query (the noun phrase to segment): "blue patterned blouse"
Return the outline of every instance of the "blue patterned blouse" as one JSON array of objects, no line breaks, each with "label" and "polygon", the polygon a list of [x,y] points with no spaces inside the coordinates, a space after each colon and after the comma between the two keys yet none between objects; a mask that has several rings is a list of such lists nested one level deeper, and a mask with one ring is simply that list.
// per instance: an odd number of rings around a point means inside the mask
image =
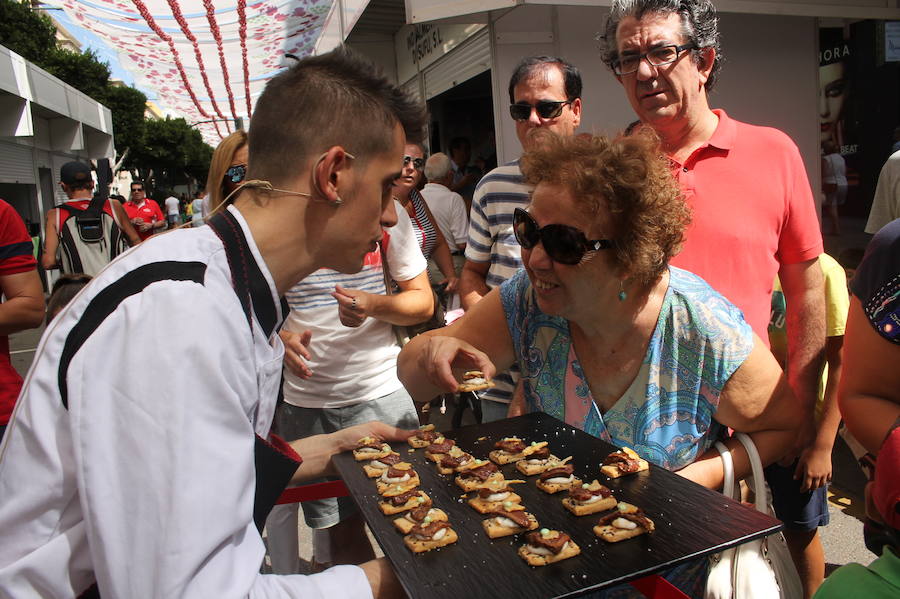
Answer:
[{"label": "blue patterned blouse", "polygon": [[640,370],[625,394],[602,416],[594,401],[572,344],[568,320],[540,312],[528,275],[523,269],[501,286],[501,299],[518,362],[521,366],[528,411],[542,411],[615,445],[631,447],[644,458],[670,470],[677,470],[691,463],[722,437],[723,427],[713,419],[722,389],[731,376],[750,354],[754,340],[751,328],[744,320],[742,312],[699,277],[685,270],[669,267],[669,283],[657,323]]}]

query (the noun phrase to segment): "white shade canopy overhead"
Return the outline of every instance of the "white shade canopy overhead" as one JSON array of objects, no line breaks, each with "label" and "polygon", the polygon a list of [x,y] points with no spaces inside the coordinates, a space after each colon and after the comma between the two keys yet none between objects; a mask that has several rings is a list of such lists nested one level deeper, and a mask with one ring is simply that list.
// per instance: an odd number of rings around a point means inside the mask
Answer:
[{"label": "white shade canopy overhead", "polygon": [[47,3],[62,8],[75,23],[95,34],[116,52],[123,67],[132,73],[138,87],[157,92],[157,104],[166,111],[183,117],[198,128],[207,142],[214,146],[234,129],[234,119],[248,121],[255,102],[268,80],[292,62],[285,54],[300,57],[311,54],[332,5],[330,0],[54,0]]}]

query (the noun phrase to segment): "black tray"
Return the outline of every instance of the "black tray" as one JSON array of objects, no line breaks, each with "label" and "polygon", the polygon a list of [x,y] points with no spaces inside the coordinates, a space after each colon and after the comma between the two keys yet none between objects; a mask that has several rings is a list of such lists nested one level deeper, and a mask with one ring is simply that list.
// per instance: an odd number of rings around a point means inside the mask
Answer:
[{"label": "black tray", "polygon": [[392,521],[401,515],[384,516],[379,509],[374,479],[369,479],[349,452],[335,457],[336,466],[380,546],[393,565],[410,598],[459,599],[514,597],[518,599],[572,597],[659,572],[691,559],[704,556],[780,530],[781,522],[652,464],[649,471],[610,480],[598,471],[603,458],[617,448],[541,412],[510,419],[446,431],[446,436],[477,457],[486,459],[496,441],[507,436],[518,436],[527,442],[548,440],[551,452],[561,458],[572,455],[576,475],[587,483],[595,478],[610,488],[617,499],[640,506],[655,523],[656,532],[611,545],[596,537],[591,529],[604,513],[575,517],[560,504],[565,492],[550,495],[535,488],[536,476],[524,477],[510,464],[500,467],[507,479],[526,479],[528,483],[513,485],[524,506],[538,518],[541,528],[559,529],[569,534],[582,550],[580,555],[545,567],[531,568],[515,553],[523,543],[522,534],[490,540],[480,523],[489,516],[479,514],[467,504],[451,475],[440,475],[421,449],[410,452],[408,444],[396,442],[391,446],[416,468],[421,480],[421,488],[432,498],[435,507],[443,508],[459,538],[456,544],[421,554],[413,554],[404,544]]}]

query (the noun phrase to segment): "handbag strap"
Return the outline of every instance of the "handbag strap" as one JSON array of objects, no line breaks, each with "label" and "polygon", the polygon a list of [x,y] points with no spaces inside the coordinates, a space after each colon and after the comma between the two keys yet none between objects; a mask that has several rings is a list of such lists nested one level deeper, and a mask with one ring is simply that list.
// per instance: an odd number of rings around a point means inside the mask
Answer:
[{"label": "handbag strap", "polygon": [[762,463],[756,447],[750,436],[745,433],[735,432],[735,436],[741,443],[747,452],[751,468],[754,486],[755,502],[756,509],[761,512],[767,513],[767,493]]},{"label": "handbag strap", "polygon": [[734,472],[732,455],[728,447],[720,441],[715,442],[716,449],[718,450],[723,462],[724,479],[722,493],[727,497],[734,499],[736,498],[734,486]]}]

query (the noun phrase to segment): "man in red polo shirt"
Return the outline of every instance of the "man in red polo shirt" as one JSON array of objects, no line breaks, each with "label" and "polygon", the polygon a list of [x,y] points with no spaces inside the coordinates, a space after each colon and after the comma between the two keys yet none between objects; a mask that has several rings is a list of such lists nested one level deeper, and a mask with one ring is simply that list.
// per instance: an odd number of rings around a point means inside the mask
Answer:
[{"label": "man in red polo shirt", "polygon": [[144,184],[137,179],[131,183],[131,198],[124,206],[127,215],[142,241],[153,235],[153,234],[166,227],[166,219],[156,201],[146,198]]},{"label": "man in red polo shirt", "polygon": [[0,199],[0,291],[5,299],[0,305],[0,440],[2,438],[10,418],[23,381],[12,365],[10,359],[8,335],[19,331],[39,327],[44,317],[44,306],[43,289],[37,272],[32,241],[20,216],[8,203]]},{"label": "man in red polo shirt", "polygon": [[781,479],[795,485],[776,486],[767,470],[778,513],[780,497],[791,498],[790,511],[777,514],[787,525],[785,533],[808,597],[812,595],[824,576],[824,556],[815,531],[828,520],[824,486],[813,490],[802,488],[808,469],[822,470],[822,464],[812,462],[810,454],[819,433],[813,410],[823,363],[825,335],[824,279],[817,260],[823,249],[814,200],[799,152],[789,137],[780,131],[738,122],[709,106],[707,92],[714,85],[721,61],[715,8],[709,0],[673,0],[667,9],[650,0],[613,1],[606,26],[604,59],[616,75],[642,125],[651,127],[659,136],[694,215],[681,253],[672,260],[672,265],[697,273],[742,310],[747,321],[766,344],[774,277],[780,276],[787,307],[787,376],[790,386],[807,412],[793,453],[800,458]]}]

